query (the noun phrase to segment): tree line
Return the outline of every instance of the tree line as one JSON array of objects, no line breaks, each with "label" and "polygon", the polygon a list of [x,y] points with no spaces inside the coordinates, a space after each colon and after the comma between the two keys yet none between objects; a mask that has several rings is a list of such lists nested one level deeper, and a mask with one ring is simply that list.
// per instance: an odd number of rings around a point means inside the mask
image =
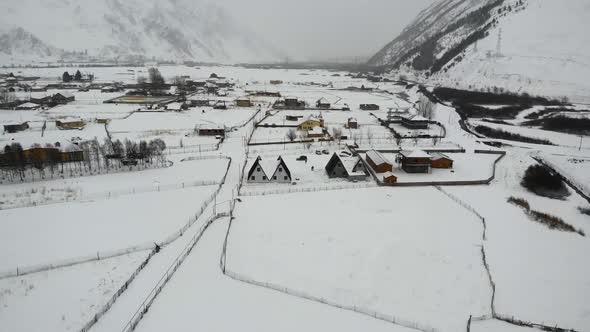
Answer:
[{"label": "tree line", "polygon": [[123,141],[119,140],[112,141],[106,138],[102,144],[96,139],[79,143],[76,149],[61,149],[59,145],[47,144],[43,146],[39,144],[33,144],[30,150],[36,149],[36,151],[25,151],[20,143],[14,143],[5,146],[0,156],[0,170],[2,179],[11,181],[18,180],[23,181],[28,178],[44,178],[77,174],[91,174],[114,171],[118,170],[126,166],[155,167],[162,167],[165,163],[164,152],[166,148],[165,142],[159,138],[149,141],[142,140],[135,142],[127,139]]}]

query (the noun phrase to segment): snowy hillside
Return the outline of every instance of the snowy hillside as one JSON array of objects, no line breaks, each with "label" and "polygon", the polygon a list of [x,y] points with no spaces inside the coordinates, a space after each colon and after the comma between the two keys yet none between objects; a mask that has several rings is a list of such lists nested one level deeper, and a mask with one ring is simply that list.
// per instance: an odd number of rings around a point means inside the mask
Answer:
[{"label": "snowy hillside", "polygon": [[513,91],[560,97],[565,96],[576,102],[590,102],[590,85],[586,79],[590,74],[590,38],[585,32],[590,14],[590,2],[583,0],[560,1],[554,0],[513,0],[493,1],[445,0],[438,2],[421,13],[417,19],[397,38],[371,59],[371,64],[390,66],[404,73],[421,77],[426,73],[433,74],[430,78],[431,83],[468,89],[477,89],[498,87]]},{"label": "snowy hillside", "polygon": [[16,2],[0,2],[2,17],[0,25],[0,63],[20,63],[33,60],[67,60],[85,57],[104,59],[128,59],[140,57],[150,59],[212,61],[227,62],[272,60],[277,58],[277,52],[258,37],[239,24],[223,9],[209,2],[184,0],[145,1],[133,0],[129,1],[111,0],[98,1],[84,0],[79,1],[61,0],[42,1],[38,0],[24,0]]}]

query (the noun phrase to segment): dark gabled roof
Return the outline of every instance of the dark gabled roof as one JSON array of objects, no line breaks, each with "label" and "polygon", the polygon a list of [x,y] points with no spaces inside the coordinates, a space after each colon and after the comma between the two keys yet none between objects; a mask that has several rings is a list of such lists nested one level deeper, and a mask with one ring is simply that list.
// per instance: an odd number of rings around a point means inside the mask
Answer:
[{"label": "dark gabled roof", "polygon": [[276,167],[274,172],[273,173],[273,178],[276,173],[278,169],[279,166],[282,166],[289,177],[291,180],[292,178],[291,173],[289,169],[284,161],[280,155],[277,160],[278,162],[277,167]]},{"label": "dark gabled roof", "polygon": [[259,155],[251,167],[248,174],[248,179],[252,178],[251,177],[253,172],[255,171],[256,167],[260,167],[262,171],[268,179],[268,174],[267,176],[266,172],[260,163],[261,159],[262,160],[260,156]]},{"label": "dark gabled roof", "polygon": [[334,153],[325,167],[326,172],[330,173],[332,170],[340,164],[341,165],[343,169],[345,169],[344,165],[341,159],[337,153]]}]

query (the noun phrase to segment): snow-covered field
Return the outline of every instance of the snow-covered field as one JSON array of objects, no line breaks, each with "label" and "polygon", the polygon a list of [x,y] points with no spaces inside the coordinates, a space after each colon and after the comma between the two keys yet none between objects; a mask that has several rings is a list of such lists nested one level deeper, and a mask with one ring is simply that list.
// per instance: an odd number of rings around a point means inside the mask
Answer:
[{"label": "snow-covered field", "polygon": [[[358,119],[359,130],[342,130],[349,140],[308,144],[245,145],[255,125],[247,122],[259,108],[194,108],[184,112],[146,112],[144,106],[105,104],[101,101],[121,95],[74,91],[76,102],[42,111],[0,111],[0,124],[29,120],[31,128],[20,133],[0,135],[0,146],[17,141],[26,145],[71,140],[75,138],[104,140],[109,132],[117,140],[163,139],[169,147],[164,155],[170,167],[30,183],[0,185],[0,208],[66,198],[76,201],[0,211],[0,273],[38,265],[73,261],[137,246],[148,247],[166,240],[186,225],[218,187],[219,195],[183,236],[161,249],[110,311],[95,325],[94,331],[120,331],[211,214],[227,211],[231,201],[237,197],[227,254],[227,269],[257,281],[272,283],[334,303],[394,317],[421,327],[433,327],[439,332],[464,331],[469,316],[490,315],[491,288],[482,262],[481,245],[485,248],[496,290],[495,305],[497,314],[580,331],[590,330],[588,301],[590,290],[585,254],[590,250],[587,238],[546,228],[506,201],[510,195],[527,199],[533,209],[558,216],[590,235],[590,219],[578,210],[590,204],[574,192],[563,201],[539,197],[519,186],[525,169],[536,162],[530,156],[540,155],[581,187],[588,182],[590,153],[585,145],[578,151],[579,137],[531,128],[491,124],[529,136],[555,140],[556,147],[508,142],[506,156],[498,165],[496,178],[490,185],[442,188],[472,206],[487,221],[487,240],[482,241],[482,222],[477,216],[432,186],[412,188],[378,188],[372,177],[357,183],[327,177],[324,168],[332,153],[347,150],[346,144],[358,143],[358,150],[380,149],[392,151],[400,148],[388,129],[380,125],[375,117],[386,118],[389,106],[404,111],[420,98],[416,87],[408,88],[391,83],[374,84],[339,73],[317,70],[265,70],[226,66],[207,67],[159,66],[167,81],[178,74],[205,80],[212,72],[232,80],[237,86],[221,99],[232,101],[250,91],[280,92],[284,96],[296,96],[314,106],[316,99],[325,98],[335,107],[350,106],[351,111],[321,111],[328,128],[342,128],[350,116]],[[404,327],[353,312],[249,284],[224,276],[219,265],[229,219],[221,218],[209,228],[162,291],[136,330],[143,331],[179,330],[316,331],[410,331]],[[134,270],[147,253],[141,251],[131,255],[0,280],[0,328],[15,331],[78,330]],[[438,105],[433,119],[444,124],[447,136],[435,146],[431,139],[401,141],[401,149],[466,149],[466,153],[448,153],[455,162],[453,170],[433,170],[432,174],[408,174],[393,168],[400,181],[480,180],[490,178],[497,155],[475,154],[473,149],[494,150],[460,128],[458,115],[451,107]],[[267,162],[283,156],[297,184],[254,184],[245,182],[239,194],[237,190],[250,164],[260,155]],[[97,75],[97,82],[134,82],[147,68],[84,68]],[[45,84],[55,81],[67,68],[18,68],[14,74],[40,76]],[[196,125],[234,127],[223,140],[191,135]],[[496,320],[472,322],[472,331],[526,331]],[[54,120],[66,117],[79,117],[89,121],[83,130],[67,131],[55,129]],[[253,139],[283,140],[285,128],[256,128]],[[317,115],[319,111],[277,111],[262,123],[284,124],[286,115]],[[261,111],[256,120],[260,121],[275,98],[260,97]],[[361,103],[377,103],[382,110],[373,112],[358,110]],[[364,85],[387,92],[341,90]],[[94,121],[96,117],[112,119],[107,127]],[[230,157],[232,161],[224,184],[220,184]],[[533,110],[525,110],[513,123],[518,123]],[[47,129],[41,138],[43,122],[47,121]],[[282,80],[283,84],[270,84],[269,80]],[[307,163],[295,159],[307,155]],[[134,75],[119,75],[131,69]],[[394,153],[386,156],[395,162]]]},{"label": "snow-covered field", "polygon": [[1,210],[0,215],[2,230],[0,234],[0,272],[28,266],[57,262],[81,257],[96,256],[97,252],[118,250],[139,245],[151,244],[162,241],[185,225],[199,210],[204,201],[214,192],[216,186],[205,186],[171,191],[146,193],[119,197],[106,200],[57,204],[24,209]]},{"label": "snow-covered field", "polygon": [[341,303],[366,308],[437,328],[441,331],[456,331],[463,328],[469,315],[481,316],[490,313],[489,303],[491,292],[480,257],[482,226],[475,216],[457,206],[433,188],[414,188],[410,189],[368,189],[246,198],[238,205],[228,244],[227,265],[229,270],[243,274],[257,281],[269,282]]},{"label": "snow-covered field", "polygon": [[0,321],[3,331],[26,332],[57,331],[79,331],[119,289],[147,256],[148,252],[144,251],[105,260],[97,261],[30,275],[0,280]]}]

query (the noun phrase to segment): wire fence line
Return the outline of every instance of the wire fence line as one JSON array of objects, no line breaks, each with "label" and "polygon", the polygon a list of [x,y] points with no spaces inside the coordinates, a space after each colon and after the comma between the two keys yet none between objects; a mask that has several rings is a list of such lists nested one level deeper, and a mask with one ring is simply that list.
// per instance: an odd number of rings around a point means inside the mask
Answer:
[{"label": "wire fence line", "polygon": [[439,330],[426,324],[415,322],[395,316],[394,314],[385,314],[359,306],[341,304],[329,299],[308,294],[304,292],[296,290],[273,283],[256,281],[248,277],[230,270],[225,267],[224,274],[229,278],[252,285],[269,289],[293,296],[315,302],[331,306],[332,307],[357,313],[390,323],[419,331],[428,332],[438,332]]},{"label": "wire fence line", "polygon": [[[461,206],[475,215],[482,221],[483,229],[481,251],[482,263],[486,272],[492,293],[490,302],[491,316],[474,317],[473,320],[489,320],[494,319],[506,322],[507,323],[518,326],[536,328],[544,331],[559,332],[578,332],[573,329],[562,328],[557,326],[550,326],[542,324],[525,321],[518,319],[513,316],[507,316],[498,314],[495,307],[496,291],[496,286],[487,257],[485,249],[485,243],[487,240],[487,226],[486,219],[471,206],[456,196],[449,193],[437,186],[436,188],[444,194],[456,202]],[[495,162],[498,162],[505,155],[503,155]],[[470,328],[471,320],[469,320],[468,329]]]},{"label": "wire fence line", "polygon": [[378,187],[378,184],[371,182],[367,182],[361,183],[340,184],[306,187],[293,187],[273,189],[262,190],[258,191],[253,190],[243,191],[238,194],[241,196],[247,197],[248,196],[261,196],[283,194],[310,192],[333,191],[339,190],[356,189],[374,188]]},{"label": "wire fence line", "polygon": [[344,305],[328,299],[313,295],[276,284],[267,282],[260,282],[239,273],[227,269],[227,250],[231,229],[233,224],[235,208],[235,202],[234,200],[229,212],[229,221],[227,231],[224,240],[219,262],[221,272],[226,276],[234,280],[255,286],[269,289],[293,296],[323,304],[343,310],[350,311],[390,323],[419,331],[428,332],[438,332],[438,330],[426,324],[415,322],[391,315],[385,314],[359,306],[353,305]]},{"label": "wire fence line", "polygon": [[228,216],[227,212],[218,214],[210,217],[172,263],[166,271],[157,282],[150,292],[146,297],[137,310],[121,331],[126,332],[134,331],[137,326],[149,309],[157,297],[184,261],[192,251],[210,225],[216,220]]},{"label": "wire fence line", "polygon": [[112,306],[121,295],[127,290],[129,286],[134,280],[137,276],[147,265],[151,259],[157,252],[156,247],[150,251],[150,252],[146,258],[137,268],[133,273],[117,291],[118,292],[114,293],[107,303],[104,304],[95,314],[90,321],[89,321],[78,331],[83,332],[88,332],[96,323]]}]

